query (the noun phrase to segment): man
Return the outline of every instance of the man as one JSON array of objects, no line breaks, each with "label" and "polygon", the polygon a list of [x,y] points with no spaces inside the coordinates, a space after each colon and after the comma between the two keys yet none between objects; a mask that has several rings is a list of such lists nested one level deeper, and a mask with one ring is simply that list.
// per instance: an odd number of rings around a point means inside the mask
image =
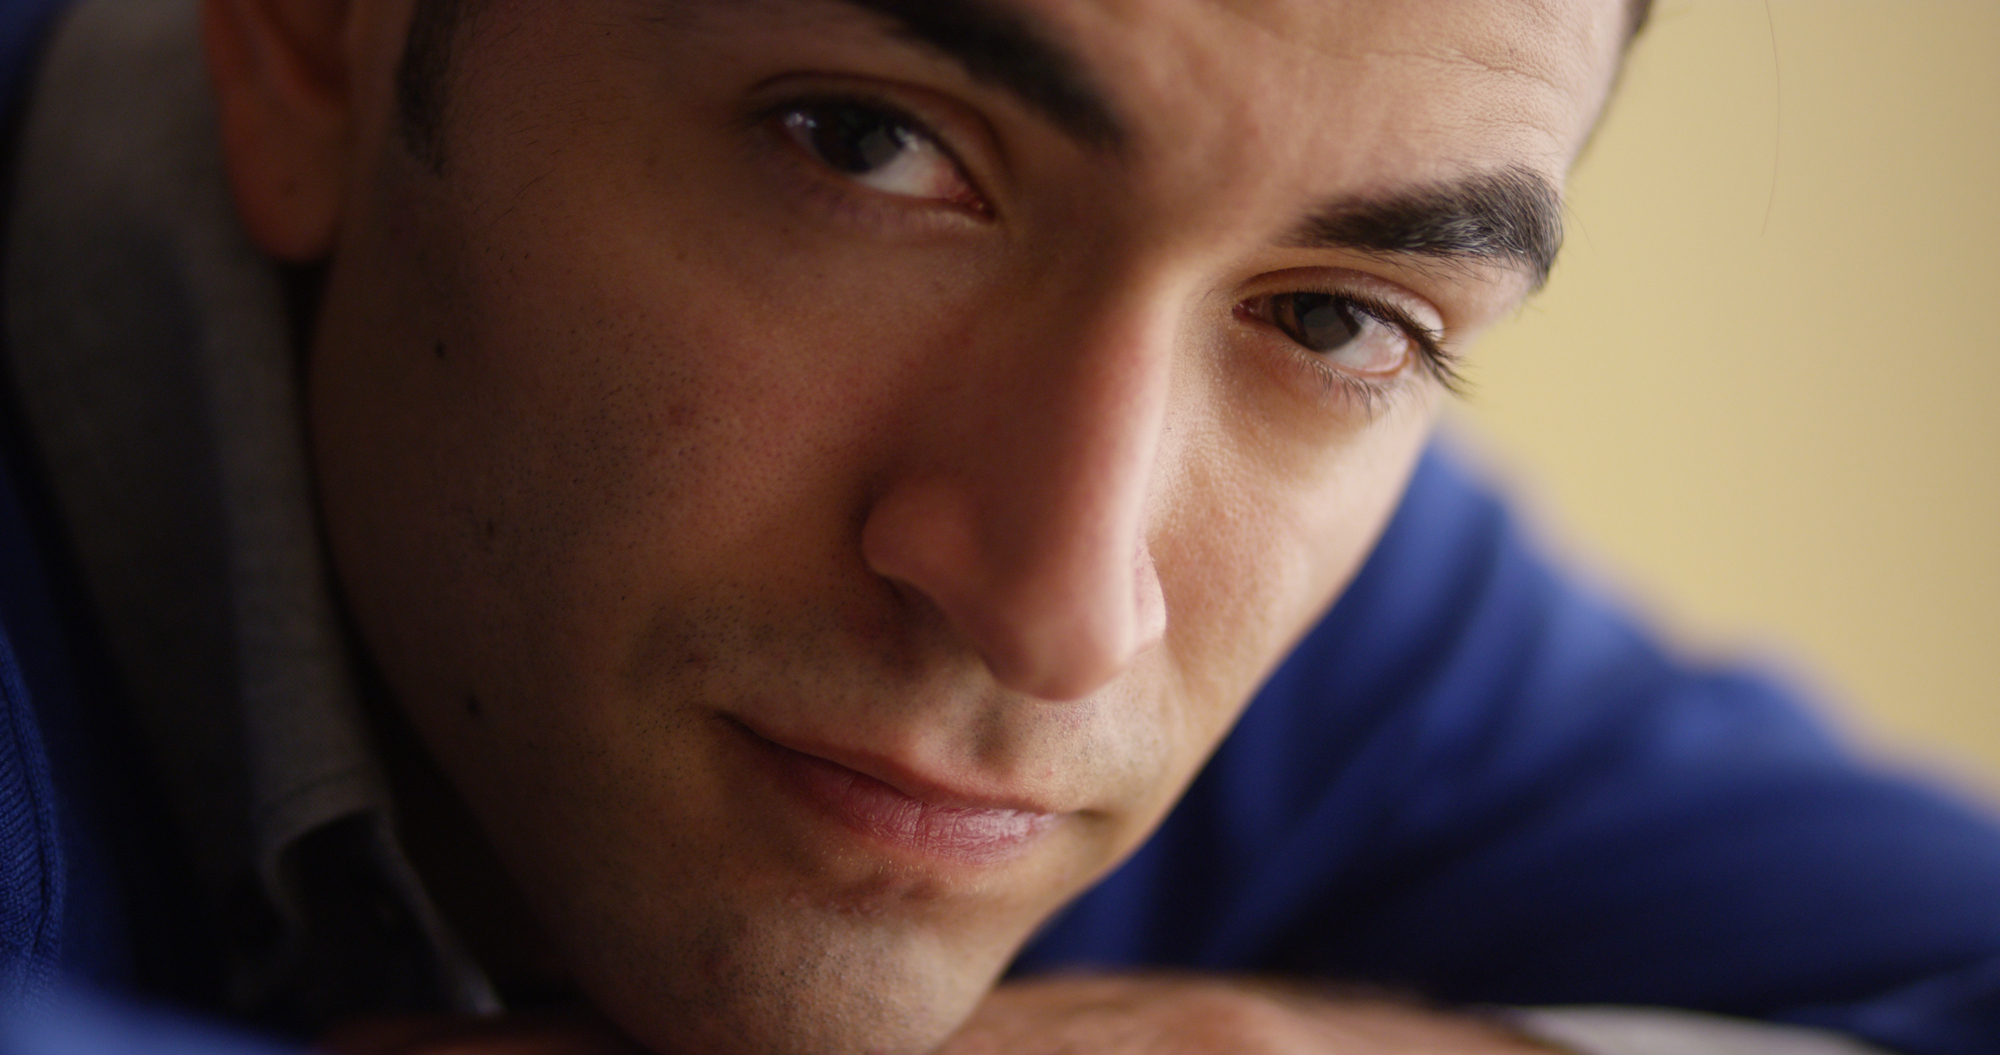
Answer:
[{"label": "man", "polygon": [[[1278,1050],[1543,1051],[1520,1023],[1223,974],[994,983],[1045,925],[1020,965],[1154,965],[1390,985],[1457,1002],[1625,1001],[1784,1017],[1941,1052],[1990,1044],[2000,922],[1978,891],[2000,873],[1992,827],[1926,795],[1851,769],[1760,682],[1674,670],[1612,618],[1532,566],[1493,509],[1446,466],[1429,462],[1366,578],[1322,624],[1398,506],[1459,358],[1547,274],[1565,173],[1591,130],[1642,14],[1621,0],[1055,3],[1051,0],[210,0],[200,10],[220,150],[187,135],[172,83],[187,70],[172,14],[92,0],[68,16],[27,111],[9,268],[17,383],[61,528],[164,779],[196,881],[238,926],[210,997],[360,1049],[624,1044],[671,1052],[1263,1046]],[[1049,921],[1145,843],[1282,659],[1308,639],[1168,829],[1116,879]],[[556,1020],[369,1022],[385,1010],[486,1011],[570,1007]],[[111,210],[82,172],[131,172]],[[288,348],[301,357],[302,421],[289,416]],[[171,242],[166,277],[131,263]]]}]

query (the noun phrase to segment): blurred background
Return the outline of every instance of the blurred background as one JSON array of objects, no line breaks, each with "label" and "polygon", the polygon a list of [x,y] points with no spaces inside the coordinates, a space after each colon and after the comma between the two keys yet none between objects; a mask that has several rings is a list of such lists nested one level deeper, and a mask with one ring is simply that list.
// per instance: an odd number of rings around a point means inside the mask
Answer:
[{"label": "blurred background", "polygon": [[1829,700],[1844,723],[1882,751],[1927,766],[2000,801],[2000,288],[2000,5],[1980,0],[1660,0],[1609,117],[1573,180],[1567,249],[1548,289],[1513,322],[1495,330],[1472,357],[1474,392],[1450,425],[1524,495],[1551,543],[1571,549],[1612,588],[1647,609],[1686,647],[1775,661]]}]

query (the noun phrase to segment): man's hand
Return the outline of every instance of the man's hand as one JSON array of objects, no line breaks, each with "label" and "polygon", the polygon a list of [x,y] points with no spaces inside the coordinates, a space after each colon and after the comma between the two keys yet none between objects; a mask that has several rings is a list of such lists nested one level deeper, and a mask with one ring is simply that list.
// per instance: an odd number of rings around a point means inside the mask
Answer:
[{"label": "man's hand", "polygon": [[[1217,977],[1215,976],[1070,976],[1001,985],[934,1055],[1222,1055],[1549,1055],[1560,1051],[1512,1033],[1502,1024],[1472,1016],[1431,1010],[1378,997],[1325,994],[1287,983]],[[644,1055],[600,1017],[578,1013],[480,1020],[437,1018],[383,1020],[341,1030],[322,1043],[321,1050],[340,1055]]]},{"label": "man's hand", "polygon": [[936,1055],[1041,1055],[1047,1053],[1186,1055],[1310,1053],[1324,1055],[1548,1055],[1559,1050],[1515,1034],[1500,1023],[1471,1016],[1431,1010],[1378,997],[1321,994],[1294,985],[1202,976],[1074,976],[1007,984],[998,988]]}]

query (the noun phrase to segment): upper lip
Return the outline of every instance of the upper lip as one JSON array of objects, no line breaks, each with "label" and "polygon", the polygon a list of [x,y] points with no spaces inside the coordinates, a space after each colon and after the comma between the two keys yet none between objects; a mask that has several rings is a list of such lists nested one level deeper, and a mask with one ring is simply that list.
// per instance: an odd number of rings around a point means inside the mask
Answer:
[{"label": "upper lip", "polygon": [[1050,816],[1068,811],[1023,794],[987,787],[973,787],[964,782],[952,782],[923,772],[900,760],[882,754],[771,732],[739,718],[732,719],[753,736],[776,747],[837,765],[879,782],[912,799],[929,806],[952,809],[1017,812]]}]

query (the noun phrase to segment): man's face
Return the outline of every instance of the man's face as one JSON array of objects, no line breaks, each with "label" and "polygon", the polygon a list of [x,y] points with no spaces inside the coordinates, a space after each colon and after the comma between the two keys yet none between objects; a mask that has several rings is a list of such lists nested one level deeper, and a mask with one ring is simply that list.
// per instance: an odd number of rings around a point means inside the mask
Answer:
[{"label": "man's face", "polygon": [[430,164],[391,115],[405,10],[386,9],[358,35],[372,120],[360,128],[311,362],[311,424],[331,545],[357,621],[391,686],[588,994],[644,1042],[685,1050],[923,1050],[955,1027],[1038,923],[1133,849],[1169,807],[1269,670],[1351,576],[1396,499],[1439,402],[1441,363],[1530,290],[1543,244],[1535,187],[1557,188],[1604,95],[1623,32],[1617,0],[882,0],[487,0],[454,37]]}]

